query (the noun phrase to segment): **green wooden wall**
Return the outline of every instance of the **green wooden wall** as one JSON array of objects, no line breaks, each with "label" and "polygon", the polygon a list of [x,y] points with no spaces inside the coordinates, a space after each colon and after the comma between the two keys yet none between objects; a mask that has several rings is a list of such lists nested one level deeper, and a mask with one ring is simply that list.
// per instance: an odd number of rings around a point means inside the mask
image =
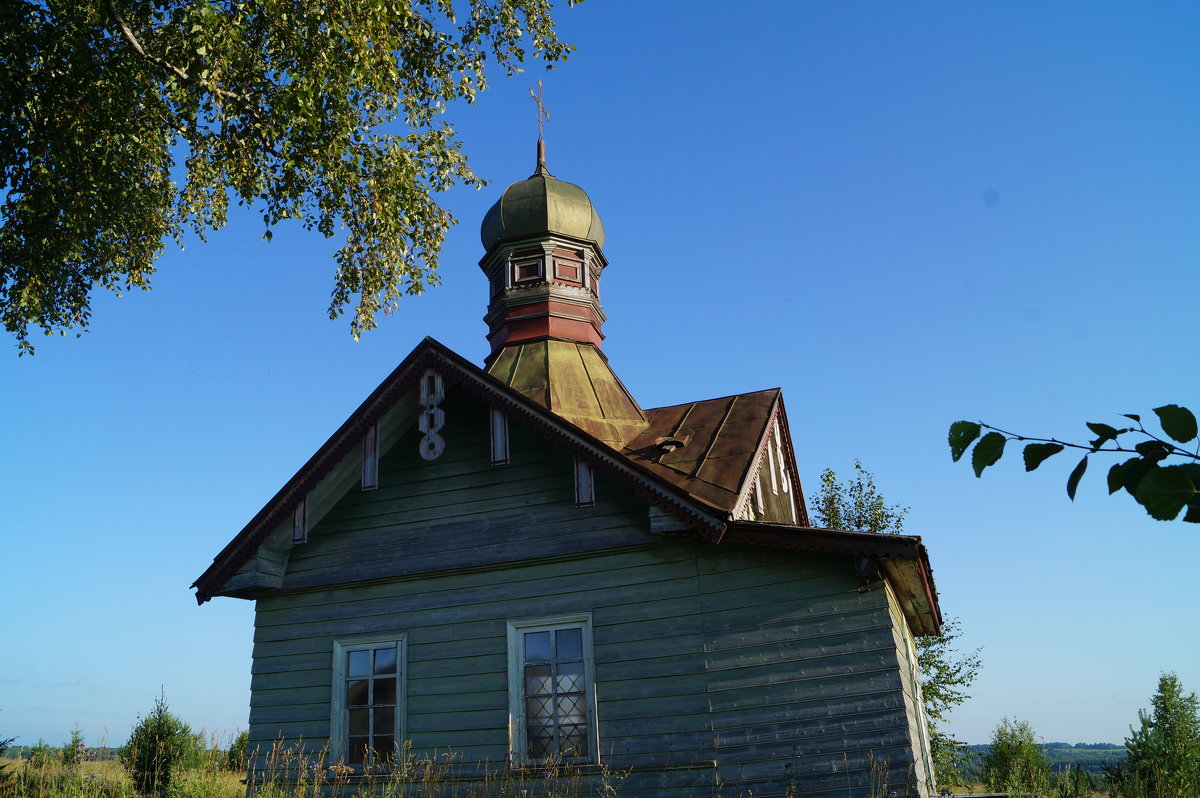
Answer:
[{"label": "green wooden wall", "polygon": [[595,507],[575,508],[572,458],[516,424],[511,425],[511,465],[490,466],[486,408],[451,389],[445,403],[447,451],[433,463],[418,458],[416,433],[404,437],[381,462],[381,488],[367,493],[354,488],[290,553],[283,591],[257,601],[250,723],[252,748],[281,739],[317,750],[329,739],[333,640],[372,634],[407,636],[407,735],[417,753],[451,749],[464,761],[504,762],[508,751],[506,619],[585,611],[592,612],[601,756],[613,769],[630,771],[622,795],[794,795],[866,796],[872,785],[872,766],[890,768],[892,784],[914,772],[912,685],[906,683],[893,605],[882,588],[861,593],[849,559],[651,536],[646,503],[598,474]]}]

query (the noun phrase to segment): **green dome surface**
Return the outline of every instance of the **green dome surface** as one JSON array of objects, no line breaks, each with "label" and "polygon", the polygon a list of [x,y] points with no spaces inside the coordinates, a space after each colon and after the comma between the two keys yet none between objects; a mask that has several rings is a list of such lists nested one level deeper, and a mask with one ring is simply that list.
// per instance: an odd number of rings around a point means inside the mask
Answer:
[{"label": "green dome surface", "polygon": [[557,233],[594,242],[599,247],[603,247],[605,236],[603,224],[586,193],[579,186],[559,180],[551,175],[542,161],[531,178],[511,184],[486,214],[481,226],[481,242],[488,251],[501,240],[550,233]]}]

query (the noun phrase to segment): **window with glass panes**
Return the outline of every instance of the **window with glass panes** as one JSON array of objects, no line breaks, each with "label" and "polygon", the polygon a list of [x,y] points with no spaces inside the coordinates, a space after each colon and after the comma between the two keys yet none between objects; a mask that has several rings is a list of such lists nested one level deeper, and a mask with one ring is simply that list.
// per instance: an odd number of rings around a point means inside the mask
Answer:
[{"label": "window with glass panes", "polygon": [[394,759],[402,717],[402,645],[400,641],[390,640],[378,642],[336,643],[335,728],[343,744],[339,748],[345,763],[351,765],[384,763]]},{"label": "window with glass panes", "polygon": [[514,707],[520,714],[521,739],[513,742],[523,749],[515,752],[520,760],[571,759],[593,760],[594,756],[594,691],[592,687],[590,624],[585,620],[573,623],[512,624],[514,679],[519,684],[518,706]]}]

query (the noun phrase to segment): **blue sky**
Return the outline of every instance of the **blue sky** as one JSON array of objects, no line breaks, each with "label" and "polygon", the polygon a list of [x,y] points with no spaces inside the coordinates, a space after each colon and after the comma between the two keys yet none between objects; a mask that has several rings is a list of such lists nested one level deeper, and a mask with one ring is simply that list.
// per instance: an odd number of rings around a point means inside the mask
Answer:
[{"label": "blue sky", "polygon": [[546,128],[551,172],[588,190],[606,225],[606,355],[644,407],[782,386],[808,492],[826,465],[845,473],[861,457],[888,500],[912,507],[906,527],[928,544],[945,614],[962,619],[964,648],[983,647],[984,670],[950,730],[969,742],[985,742],[1002,716],[1026,719],[1045,740],[1120,742],[1166,669],[1200,690],[1200,643],[1193,620],[1200,527],[1152,521],[1126,498],[1108,497],[1096,462],[1072,505],[1063,489],[1071,458],[1024,475],[1014,452],[981,480],[950,460],[944,437],[952,420],[978,419],[1032,434],[1084,437],[1083,423],[1170,403],[1195,404],[1198,384],[1188,298],[1200,295],[1200,173],[1199,10],[1194,4],[1040,3],[590,2],[559,13],[562,34],[580,49],[562,69],[507,80],[450,115],[488,188],[444,195],[459,220],[442,255],[442,286],[410,301],[359,342],[324,315],[337,243],[285,226],[266,244],[254,214],[235,215],[226,230],[163,256],[152,293],[95,298],[93,329],[81,339],[43,339],[34,358],[0,354],[0,496],[4,505],[0,596],[7,620],[0,666],[0,735],[60,742],[77,722],[90,739],[119,743],[160,691],[191,724],[228,732],[247,724],[252,604],[225,598],[197,607],[188,586],[237,531],[423,336],[430,335],[478,363],[486,353],[478,222],[506,185],[532,172],[536,121],[527,89],[541,76],[552,119]]}]

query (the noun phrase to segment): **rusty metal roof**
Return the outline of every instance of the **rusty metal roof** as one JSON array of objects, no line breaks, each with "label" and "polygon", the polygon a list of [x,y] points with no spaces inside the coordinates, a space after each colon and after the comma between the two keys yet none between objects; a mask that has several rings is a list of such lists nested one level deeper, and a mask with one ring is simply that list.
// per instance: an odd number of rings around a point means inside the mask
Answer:
[{"label": "rusty metal roof", "polygon": [[624,448],[625,453],[642,466],[679,486],[708,505],[726,512],[733,510],[743,490],[760,445],[777,407],[781,392],[778,388],[646,410],[648,426]]}]

